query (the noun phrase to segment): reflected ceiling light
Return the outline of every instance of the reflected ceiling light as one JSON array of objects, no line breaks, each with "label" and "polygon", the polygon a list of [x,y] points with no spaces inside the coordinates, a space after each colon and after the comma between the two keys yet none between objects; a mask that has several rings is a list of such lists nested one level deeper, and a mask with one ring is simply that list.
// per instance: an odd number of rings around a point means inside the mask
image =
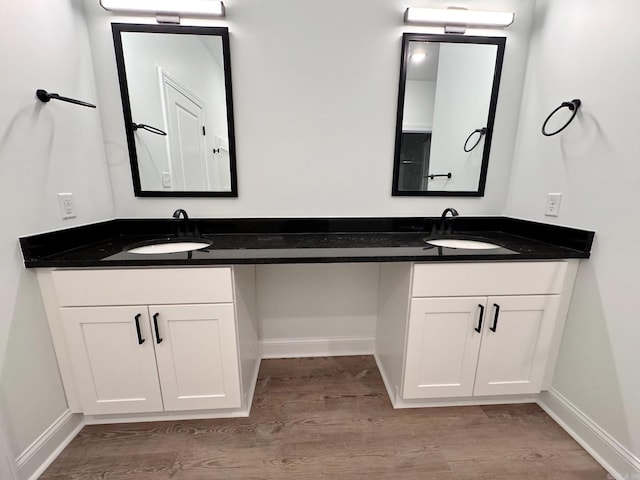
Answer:
[{"label": "reflected ceiling light", "polygon": [[410,55],[410,58],[412,62],[417,63],[423,62],[426,58],[426,54],[422,52],[418,52]]},{"label": "reflected ceiling light", "polygon": [[209,16],[223,17],[225,14],[224,4],[220,1],[214,0],[99,0],[101,5],[105,10],[119,12],[132,12],[154,14]]},{"label": "reflected ceiling light", "polygon": [[449,26],[447,25],[458,26],[499,27],[505,27],[512,24],[515,16],[514,12],[477,11],[453,7],[444,9],[428,8],[420,8],[408,7],[405,12],[405,23],[416,23]]}]

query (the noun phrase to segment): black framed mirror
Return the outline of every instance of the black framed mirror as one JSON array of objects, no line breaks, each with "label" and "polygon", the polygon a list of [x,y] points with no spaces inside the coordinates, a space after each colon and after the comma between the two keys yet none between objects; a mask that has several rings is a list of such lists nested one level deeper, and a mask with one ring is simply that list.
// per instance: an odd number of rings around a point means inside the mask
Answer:
[{"label": "black framed mirror", "polygon": [[112,29],[135,196],[144,197],[238,197],[228,28],[223,27],[194,27],[174,25],[114,24]]},{"label": "black framed mirror", "polygon": [[404,33],[403,38],[401,60],[392,192],[392,196],[484,196],[493,129],[506,40],[502,37],[482,37],[472,36]]}]

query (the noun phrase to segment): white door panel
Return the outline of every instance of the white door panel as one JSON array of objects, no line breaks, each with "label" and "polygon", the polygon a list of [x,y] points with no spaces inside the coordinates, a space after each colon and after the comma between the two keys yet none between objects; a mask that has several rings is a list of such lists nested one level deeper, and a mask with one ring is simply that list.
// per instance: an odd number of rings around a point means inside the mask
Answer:
[{"label": "white door panel", "polygon": [[486,301],[486,297],[462,297],[460,298],[414,298],[411,302],[403,392],[403,399],[469,396],[473,391],[476,364],[481,341],[481,333],[477,332],[480,315]]},{"label": "white door panel", "polygon": [[210,189],[207,162],[206,158],[207,148],[204,127],[204,103],[195,95],[165,72],[160,70],[160,76],[162,84],[163,100],[167,125],[167,138],[173,190],[182,191],[205,191]]},{"label": "white door panel", "polygon": [[[163,409],[146,306],[127,306],[125,307],[77,307],[60,309],[61,315],[77,377],[77,386],[85,414],[105,414],[161,411]],[[140,327],[140,337],[136,329],[136,316]]]},{"label": "white door panel", "polygon": [[165,409],[169,411],[193,409],[226,408],[241,407],[241,401],[238,362],[236,346],[235,314],[233,304],[202,305],[149,306],[151,316],[157,315],[159,334],[162,340],[159,344],[154,337],[157,362]]},{"label": "white door panel", "polygon": [[539,296],[489,297],[487,304],[489,316],[486,321],[478,364],[474,395],[492,395],[536,393],[540,391],[550,347],[554,320],[557,314],[560,299],[558,295]]}]

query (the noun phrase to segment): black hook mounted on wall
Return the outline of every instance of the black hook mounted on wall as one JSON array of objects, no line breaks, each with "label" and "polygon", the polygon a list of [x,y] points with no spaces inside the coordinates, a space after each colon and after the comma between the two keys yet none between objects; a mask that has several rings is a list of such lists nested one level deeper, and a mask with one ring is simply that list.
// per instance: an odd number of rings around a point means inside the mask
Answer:
[{"label": "black hook mounted on wall", "polygon": [[[558,107],[551,112],[544,122],[542,128],[542,134],[545,136],[552,136],[557,134],[564,130],[574,119],[581,105],[581,99],[575,99],[568,102],[564,102]],[[557,130],[553,132],[548,132],[546,129],[547,124],[554,114],[563,108],[567,108],[573,112],[571,116],[567,122],[561,127]]]},{"label": "black hook mounted on wall", "polygon": [[42,89],[38,89],[36,92],[36,97],[41,101],[45,103],[49,102],[52,99],[59,100],[65,102],[87,107],[92,108],[96,108],[96,105],[86,102],[66,97],[61,96],[55,93],[50,93]]},{"label": "black hook mounted on wall", "polygon": [[[464,151],[468,153],[475,149],[478,145],[480,142],[482,138],[487,133],[487,129],[488,128],[484,127],[483,128],[474,130],[467,138],[464,145]],[[478,138],[476,142],[469,148],[468,149],[468,144],[475,133],[479,133]]]},{"label": "black hook mounted on wall", "polygon": [[158,135],[165,136],[168,134],[167,133],[155,127],[150,126],[145,124],[140,124],[132,123],[133,130],[135,131],[139,129],[145,130],[151,133],[157,134]]}]

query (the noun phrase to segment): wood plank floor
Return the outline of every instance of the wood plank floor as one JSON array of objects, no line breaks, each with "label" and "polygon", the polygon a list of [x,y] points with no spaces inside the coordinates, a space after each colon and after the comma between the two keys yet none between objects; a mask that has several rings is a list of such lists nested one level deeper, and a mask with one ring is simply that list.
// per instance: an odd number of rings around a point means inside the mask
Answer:
[{"label": "wood plank floor", "polygon": [[41,479],[177,479],[182,480],[221,479],[360,479],[515,480],[604,480],[610,477],[591,457],[536,405],[521,405],[393,410],[372,356],[263,360],[250,418],[180,421],[86,426],[43,475]]}]

